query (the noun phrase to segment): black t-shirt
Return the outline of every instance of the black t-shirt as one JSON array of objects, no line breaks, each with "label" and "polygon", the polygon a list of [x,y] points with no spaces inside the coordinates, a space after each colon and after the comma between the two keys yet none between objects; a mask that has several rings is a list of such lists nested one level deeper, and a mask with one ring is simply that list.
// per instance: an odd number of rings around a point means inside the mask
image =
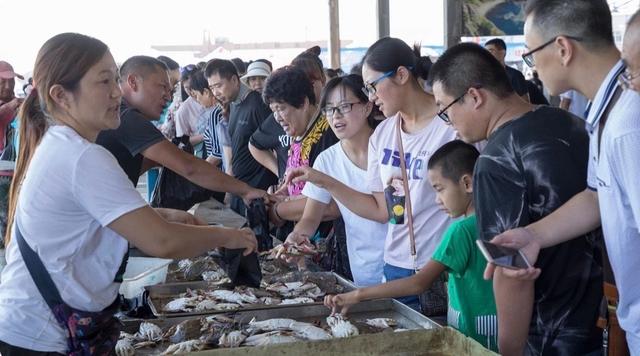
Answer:
[{"label": "black t-shirt", "polygon": [[531,103],[537,105],[549,105],[548,101],[541,90],[536,84],[531,81],[526,81],[529,97]]},{"label": "black t-shirt", "polygon": [[149,147],[165,139],[162,133],[138,110],[131,107],[123,100],[120,108],[121,120],[121,124],[117,129],[102,131],[97,138],[96,143],[104,147],[112,153],[135,187],[137,185],[141,172],[143,157],[141,153]]},{"label": "black t-shirt", "polygon": [[262,123],[271,113],[270,109],[262,100],[260,93],[253,91],[246,93],[241,90],[240,95],[247,95],[238,103],[232,103],[229,120],[229,134],[231,139],[232,155],[232,163],[233,173],[236,178],[246,183],[255,188],[262,189],[266,189],[277,182],[277,177],[254,159],[249,150],[248,145],[250,138]]},{"label": "black t-shirt", "polygon": [[509,80],[515,92],[520,96],[522,96],[528,93],[527,81],[525,79],[523,74],[519,71],[509,66],[505,66],[506,73]]},{"label": "black t-shirt", "polygon": [[284,177],[290,144],[292,138],[286,134],[282,127],[275,119],[273,112],[261,125],[254,133],[251,137],[250,141],[253,146],[261,150],[267,150],[276,152],[278,167],[278,174],[280,178]]},{"label": "black t-shirt", "polygon": [[[586,176],[588,153],[588,139],[583,123],[563,110],[542,106],[498,128],[489,138],[486,146],[476,164],[474,175],[474,197],[478,222],[479,239],[488,240],[507,230],[528,225],[548,215],[586,187]],[[593,243],[591,234],[542,250],[535,265],[543,271],[535,283],[535,298],[527,348],[531,354],[578,355],[593,350],[601,341],[595,326],[602,294],[602,273],[599,253]]]}]

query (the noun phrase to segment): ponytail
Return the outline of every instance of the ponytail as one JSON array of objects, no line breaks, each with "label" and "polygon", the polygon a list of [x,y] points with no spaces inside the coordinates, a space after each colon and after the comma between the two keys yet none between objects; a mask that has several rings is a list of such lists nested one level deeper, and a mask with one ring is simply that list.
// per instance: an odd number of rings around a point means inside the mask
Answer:
[{"label": "ponytail", "polygon": [[13,224],[21,185],[34,152],[44,135],[48,126],[47,117],[42,108],[38,91],[35,87],[22,104],[19,111],[19,144],[17,160],[12,181],[9,192],[8,212],[7,227],[5,237],[5,247],[10,242]]},{"label": "ponytail", "polygon": [[430,70],[433,63],[428,56],[421,56],[421,43],[415,43],[413,47],[413,52],[416,58],[415,61],[415,65],[412,72],[416,77],[424,80],[428,80]]}]

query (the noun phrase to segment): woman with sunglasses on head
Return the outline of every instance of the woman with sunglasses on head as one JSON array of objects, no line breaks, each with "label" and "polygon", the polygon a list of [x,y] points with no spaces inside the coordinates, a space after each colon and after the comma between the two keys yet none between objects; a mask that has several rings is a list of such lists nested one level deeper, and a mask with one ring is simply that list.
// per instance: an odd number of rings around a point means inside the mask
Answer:
[{"label": "woman with sunglasses on head", "polygon": [[[427,79],[431,62],[428,57],[420,57],[418,48],[412,50],[407,44],[397,38],[382,38],[370,47],[363,58],[363,69],[364,89],[370,101],[378,106],[387,119],[378,126],[369,141],[367,181],[363,182],[372,193],[360,192],[326,175],[313,182],[328,190],[335,199],[351,211],[362,217],[382,223],[389,222],[384,251],[384,276],[388,281],[409,276],[428,262],[450,220],[435,201],[435,193],[426,175],[428,159],[439,147],[455,138],[455,131],[438,117],[438,110],[433,95],[424,91],[421,87],[418,78]],[[436,283],[427,296],[427,300],[439,300],[441,308],[436,312],[444,314],[446,307],[444,283]],[[404,192],[403,176],[400,158],[400,147],[404,152],[409,192]],[[398,299],[416,309],[420,308],[418,296]],[[408,212],[412,213],[412,227],[415,240],[415,255],[412,247]],[[287,177],[294,181],[305,180],[307,176],[295,177],[297,172]],[[396,130],[400,124],[400,133]]]},{"label": "woman with sunglasses on head", "polygon": [[[353,74],[335,78],[327,83],[320,101],[320,105],[332,130],[340,141],[319,154],[312,167],[303,167],[293,170],[298,174],[303,174],[307,183],[301,192],[307,199],[303,215],[286,242],[297,243],[305,243],[307,237],[313,235],[321,220],[325,208],[332,200],[330,192],[313,184],[324,176],[330,176],[351,187],[355,187],[360,192],[371,193],[363,183],[367,177],[367,155],[369,138],[378,122],[373,119],[373,105],[362,90],[364,84],[361,76]],[[345,223],[348,257],[354,282],[360,287],[378,284],[382,281],[384,241],[387,230],[386,224],[363,218],[355,214],[342,204],[337,203]]]},{"label": "woman with sunglasses on head", "polygon": [[[218,247],[243,248],[246,254],[256,250],[257,243],[252,231],[203,226],[197,226],[167,221],[146,203],[110,153],[94,142],[100,131],[117,128],[120,124],[119,108],[122,96],[117,66],[107,46],[99,40],[79,34],[65,33],[50,38],[39,51],[33,73],[35,88],[23,104],[20,114],[20,149],[9,201],[9,230],[7,234],[7,265],[2,272],[2,286],[0,290],[0,353],[5,356],[17,355],[76,354],[112,354],[119,334],[118,322],[113,315],[119,308],[117,297],[130,243],[149,255],[170,258],[194,257]],[[187,223],[199,223],[189,213],[178,212],[175,220]]]}]

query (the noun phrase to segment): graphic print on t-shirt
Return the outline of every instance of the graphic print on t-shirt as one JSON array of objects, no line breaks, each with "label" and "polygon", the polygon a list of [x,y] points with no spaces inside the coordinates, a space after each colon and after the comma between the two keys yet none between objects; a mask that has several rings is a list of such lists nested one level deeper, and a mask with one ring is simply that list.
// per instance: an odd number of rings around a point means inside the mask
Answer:
[{"label": "graphic print on t-shirt", "polygon": [[[423,150],[416,155],[414,155],[410,152],[405,152],[405,162],[407,169],[407,176],[409,180],[423,180],[425,177],[427,159],[431,156],[431,152]],[[381,163],[383,165],[399,168],[401,163],[399,151],[388,148],[384,148]]]}]

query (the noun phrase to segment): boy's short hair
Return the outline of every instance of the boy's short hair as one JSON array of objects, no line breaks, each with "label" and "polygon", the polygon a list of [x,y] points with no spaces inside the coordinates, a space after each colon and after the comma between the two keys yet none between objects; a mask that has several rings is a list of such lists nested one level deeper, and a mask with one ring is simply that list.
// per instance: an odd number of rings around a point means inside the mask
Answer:
[{"label": "boy's short hair", "polygon": [[447,179],[457,182],[464,174],[473,174],[475,164],[479,156],[479,152],[475,147],[460,140],[454,140],[443,145],[432,155],[428,162],[428,170],[432,170],[440,167],[442,176]]}]

